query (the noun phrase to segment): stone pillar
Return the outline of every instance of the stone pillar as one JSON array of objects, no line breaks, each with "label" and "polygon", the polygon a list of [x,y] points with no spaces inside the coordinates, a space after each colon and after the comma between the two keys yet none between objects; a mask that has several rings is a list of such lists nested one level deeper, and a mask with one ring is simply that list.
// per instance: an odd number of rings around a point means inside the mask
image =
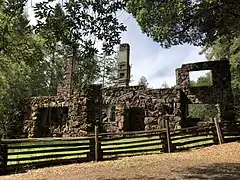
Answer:
[{"label": "stone pillar", "polygon": [[175,126],[174,129],[178,129],[181,128],[182,122],[184,118],[184,112],[185,102],[184,98],[183,93],[180,89],[177,89],[176,92],[176,98],[174,98],[174,108],[173,106],[174,122]]},{"label": "stone pillar", "polygon": [[[69,107],[69,120],[68,122],[69,126],[64,133],[64,136],[84,136],[88,133],[94,132],[94,127],[96,124],[96,120],[101,121],[102,107],[102,98],[101,85],[91,85],[83,88],[81,94],[72,97],[68,107]],[[102,126],[103,125],[99,124],[100,132],[102,132]]]},{"label": "stone pillar", "polygon": [[[96,125],[97,121],[101,122],[102,108],[103,101],[102,98],[102,92],[101,90],[102,86],[100,85],[90,85],[92,86],[88,87],[87,92],[88,101],[87,102],[87,112],[88,124],[90,124],[91,129],[89,129],[92,133],[94,130],[94,126]],[[102,128],[101,124],[99,124],[97,125],[101,125],[99,126],[101,132]]]},{"label": "stone pillar", "polygon": [[116,105],[116,112],[115,110],[116,114],[116,120],[118,128],[118,132],[121,132],[125,130],[126,129],[126,125],[124,121],[125,121],[125,117],[124,115],[125,111],[124,107],[120,105]]},{"label": "stone pillar", "polygon": [[69,98],[70,94],[71,96],[73,92],[73,78],[75,70],[76,64],[76,60],[74,56],[72,55],[70,56],[68,56],[64,66],[62,82],[59,85],[57,89],[57,96],[59,96],[65,98]]},{"label": "stone pillar", "polygon": [[190,84],[189,72],[186,70],[182,68],[179,68],[175,70],[176,76],[176,83],[177,87],[183,89],[183,90],[187,88],[189,88]]},{"label": "stone pillar", "polygon": [[37,125],[38,127],[37,120],[39,111],[38,113],[38,107],[33,107],[35,106],[31,107],[31,111],[30,118],[27,122],[27,127],[26,127],[28,135],[29,138],[36,137],[37,137],[37,127],[38,129]]},{"label": "stone pillar", "polygon": [[121,44],[120,47],[118,54],[118,85],[121,86],[129,86],[130,78],[130,67],[129,63],[130,55],[130,48],[129,44]]},{"label": "stone pillar", "polygon": [[218,63],[216,68],[212,69],[212,74],[213,84],[214,88],[218,89],[219,98],[220,118],[223,121],[231,121],[235,120],[235,114],[234,105],[233,94],[231,86],[231,77],[230,64],[228,60],[223,60],[216,62]]}]

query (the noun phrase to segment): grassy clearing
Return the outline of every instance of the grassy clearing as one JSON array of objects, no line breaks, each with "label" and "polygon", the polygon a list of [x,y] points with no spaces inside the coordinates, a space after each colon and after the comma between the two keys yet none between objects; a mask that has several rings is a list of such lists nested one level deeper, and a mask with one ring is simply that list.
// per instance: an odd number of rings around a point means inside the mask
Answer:
[{"label": "grassy clearing", "polygon": [[[160,153],[162,146],[158,136],[153,136],[151,137],[146,137],[132,138],[117,140],[111,141],[107,141],[102,143],[102,147],[103,151],[105,154],[109,154],[114,153],[111,155],[105,155],[106,158],[111,157],[119,157],[130,156],[148,154],[153,154]],[[141,147],[133,147],[135,146],[143,146]],[[131,151],[130,153],[127,151]],[[119,144],[122,143],[124,144]],[[115,146],[114,144],[115,142]]]},{"label": "grassy clearing", "polygon": [[[184,145],[181,145],[177,147],[179,148],[191,148],[196,149],[193,147],[198,146],[200,146],[201,145],[213,143],[213,136],[211,135],[205,135],[207,136],[191,137],[185,137],[184,139],[174,140],[173,139],[172,143],[181,143],[185,144]],[[198,141],[199,139],[199,142],[190,142],[193,141]],[[187,143],[188,144],[186,144],[183,143]],[[184,137],[183,135],[182,137]]]},{"label": "grassy clearing", "polygon": [[[54,141],[50,142],[35,142],[23,143],[13,144],[9,145],[8,156],[9,162],[8,160],[8,165],[12,165],[26,163],[42,162],[47,161],[65,159],[82,158],[86,157],[86,156],[89,151],[89,145],[85,145],[89,141],[82,141],[78,142],[74,141]],[[43,158],[44,156],[48,156],[55,155],[62,156],[64,157],[59,157]],[[76,149],[80,148],[84,148],[87,150],[69,150],[69,148]],[[15,149],[10,149],[15,147],[17,146],[21,148]],[[62,150],[58,152],[52,152],[55,150]],[[29,160],[20,160],[23,159],[28,159],[29,157]],[[70,146],[74,144],[76,144],[76,146]],[[34,148],[30,148],[31,145]],[[77,154],[82,154],[80,155],[75,155]],[[49,147],[44,147],[44,146],[48,146]],[[84,154],[81,153],[86,153]],[[33,158],[32,160],[30,159]]]}]

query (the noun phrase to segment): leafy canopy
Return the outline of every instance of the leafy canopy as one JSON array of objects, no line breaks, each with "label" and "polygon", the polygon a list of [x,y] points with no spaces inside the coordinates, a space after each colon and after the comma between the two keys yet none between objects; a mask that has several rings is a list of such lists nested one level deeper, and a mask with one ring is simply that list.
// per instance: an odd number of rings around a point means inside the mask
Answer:
[{"label": "leafy canopy", "polygon": [[240,2],[235,0],[165,0],[129,0],[127,6],[127,11],[135,17],[142,30],[142,32],[146,34],[163,47],[168,48],[174,45],[179,45],[185,43],[200,46],[210,44],[223,35],[230,37],[238,37],[240,30],[239,28],[240,24]]},{"label": "leafy canopy", "polygon": [[60,43],[63,45],[80,50],[84,55],[89,53],[92,55],[98,51],[94,46],[96,42],[101,41],[103,42],[103,49],[106,54],[110,54],[113,53],[113,47],[120,43],[120,33],[126,30],[126,28],[123,24],[118,22],[118,20],[116,16],[116,12],[124,7],[124,2],[120,0],[115,1],[103,0],[95,0],[97,1],[87,0],[80,1],[78,0],[64,1],[58,2],[54,5],[54,0],[47,0],[36,4],[34,9],[37,19],[36,32],[41,34],[44,38],[48,40],[48,44]]},{"label": "leafy canopy", "polygon": [[36,36],[32,33],[32,29],[30,25],[26,15],[24,12],[24,5],[27,0],[21,0],[17,1],[13,0],[0,0],[0,70],[7,70],[10,63],[19,62],[23,61],[27,63],[31,63],[38,57],[42,57],[43,55],[39,43],[35,40]]},{"label": "leafy canopy", "polygon": [[207,59],[211,61],[212,60],[218,60],[226,58],[229,59],[231,67],[231,70],[232,88],[236,89],[240,89],[240,43],[240,36],[232,39],[224,36],[219,38],[210,46],[206,46],[202,51],[201,54],[205,54]]}]

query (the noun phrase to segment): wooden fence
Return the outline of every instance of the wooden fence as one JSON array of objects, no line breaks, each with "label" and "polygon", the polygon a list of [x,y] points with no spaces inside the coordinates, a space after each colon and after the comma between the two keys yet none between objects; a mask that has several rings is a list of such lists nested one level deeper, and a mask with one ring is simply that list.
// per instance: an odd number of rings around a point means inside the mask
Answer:
[{"label": "wooden fence", "polygon": [[92,143],[94,142],[94,137],[80,137],[76,138],[43,138],[21,139],[1,139],[0,169],[0,173],[4,173],[6,166],[8,170],[15,170],[21,167],[33,168],[34,167],[42,167],[47,165],[60,164],[91,161],[93,159],[94,155],[92,151],[94,151]]},{"label": "wooden fence", "polygon": [[165,124],[165,129],[148,131],[129,132],[115,133],[100,133],[99,135],[97,130],[94,136],[98,136],[98,146],[101,146],[101,148],[97,147],[99,156],[95,158],[103,159],[111,157],[128,156],[139,154],[174,152],[182,151],[192,149],[209,146],[216,144],[221,144],[225,142],[237,141],[240,140],[240,122],[232,122],[232,121],[220,123],[216,121],[213,123],[208,123],[204,125],[186,128],[183,128],[179,130],[170,130],[168,122],[167,120]]},{"label": "wooden fence", "polygon": [[21,167],[25,167],[29,168],[34,167],[40,167],[48,165],[78,162],[96,161],[124,156],[129,156],[147,154],[170,152],[175,152],[208,146],[215,144],[240,140],[240,122],[226,122],[218,123],[216,120],[215,123],[209,123],[204,125],[176,130],[170,130],[169,127],[168,121],[166,121],[164,129],[156,130],[131,132],[111,133],[98,133],[98,127],[95,127],[95,133],[88,137],[68,138],[43,138],[21,139],[2,139],[0,149],[0,174],[4,174],[6,170],[18,169]]}]

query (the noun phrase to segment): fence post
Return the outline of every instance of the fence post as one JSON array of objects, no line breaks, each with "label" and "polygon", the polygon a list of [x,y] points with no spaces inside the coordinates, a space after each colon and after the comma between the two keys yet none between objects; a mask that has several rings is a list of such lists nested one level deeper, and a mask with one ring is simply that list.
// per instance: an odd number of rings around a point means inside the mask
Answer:
[{"label": "fence post", "polygon": [[93,161],[97,161],[95,162],[102,160],[103,156],[103,153],[101,147],[101,137],[99,137],[99,127],[96,125],[94,129],[94,138],[93,136],[90,140],[90,151],[87,156],[89,160]]},{"label": "fence post", "polygon": [[4,175],[6,173],[7,169],[8,153],[8,148],[7,144],[2,144],[1,141],[1,135],[0,138],[0,175]]},{"label": "fence post", "polygon": [[223,142],[223,138],[220,126],[218,121],[217,118],[214,118],[215,128],[216,126],[217,135],[219,143],[220,144],[224,143]]},{"label": "fence post", "polygon": [[171,140],[170,133],[169,120],[165,120],[166,133],[167,145],[168,153],[171,153],[172,148],[171,150],[172,145]]},{"label": "fence post", "polygon": [[161,133],[161,139],[163,148],[162,149],[165,154],[166,152],[169,153],[173,152],[174,149],[171,141],[170,130],[169,124],[169,120],[165,119],[162,123],[162,127],[163,125],[166,130],[166,132]]},{"label": "fence post", "polygon": [[97,162],[99,159],[98,154],[99,156],[99,128],[96,124],[95,126],[95,161]]}]

